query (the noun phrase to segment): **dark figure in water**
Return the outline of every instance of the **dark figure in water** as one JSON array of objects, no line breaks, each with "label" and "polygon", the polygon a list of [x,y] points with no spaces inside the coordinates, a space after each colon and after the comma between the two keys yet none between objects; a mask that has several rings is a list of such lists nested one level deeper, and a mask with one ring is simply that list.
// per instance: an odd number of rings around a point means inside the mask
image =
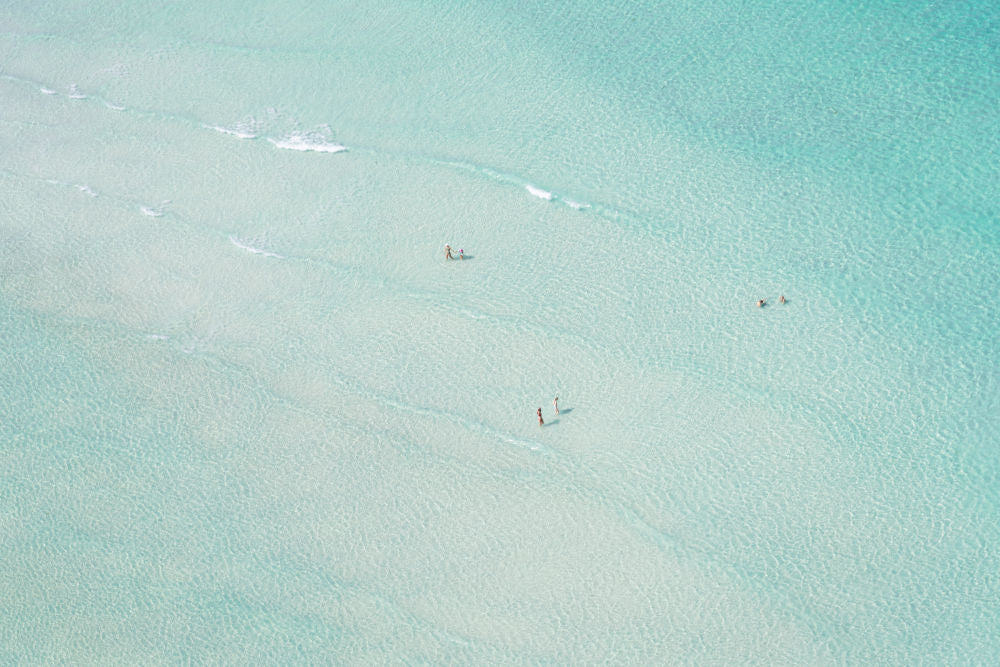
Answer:
[{"label": "dark figure in water", "polygon": [[540,406],[537,410],[537,414],[539,425],[539,426],[543,426],[545,424],[544,423]]},{"label": "dark figure in water", "polygon": [[454,259],[454,257],[452,254],[452,250],[450,245],[446,244],[444,249],[445,251],[445,258],[449,260]]},{"label": "dark figure in water", "polygon": [[766,300],[765,299],[761,299],[757,301],[757,307],[762,307],[766,304]]}]

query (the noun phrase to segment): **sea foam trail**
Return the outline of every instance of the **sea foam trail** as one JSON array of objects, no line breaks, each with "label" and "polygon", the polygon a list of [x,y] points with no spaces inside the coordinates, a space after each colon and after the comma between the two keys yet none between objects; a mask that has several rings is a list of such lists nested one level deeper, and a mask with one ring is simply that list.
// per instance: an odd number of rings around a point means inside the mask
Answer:
[{"label": "sea foam trail", "polygon": [[172,200],[165,200],[155,207],[142,205],[139,206],[141,212],[146,215],[152,217],[162,217],[164,214],[164,209]]},{"label": "sea foam trail", "polygon": [[330,153],[342,152],[348,150],[345,146],[320,139],[315,139],[308,136],[294,134],[281,139],[269,138],[267,140],[278,148],[301,151],[308,151]]},{"label": "sea foam trail", "polygon": [[553,200],[553,193],[536,187],[527,183],[524,188],[531,194],[536,197],[549,201]]},{"label": "sea foam trail", "polygon": [[531,195],[546,201],[562,203],[577,211],[581,211],[593,209],[599,214],[609,218],[616,219],[622,216],[619,212],[601,207],[596,208],[591,204],[577,201],[540,188],[513,174],[507,173],[488,167],[464,161],[427,158],[428,162],[481,175],[498,182],[522,187]]},{"label": "sea foam trail", "polygon": [[257,138],[257,135],[251,132],[238,129],[224,127],[204,124],[203,127],[231,136],[234,136],[241,139],[253,139]]},{"label": "sea foam trail", "polygon": [[259,254],[266,257],[283,258],[282,255],[275,253],[251,246],[243,242],[233,235],[229,235],[229,240],[233,245],[253,254]]},{"label": "sea foam trail", "polygon": [[532,195],[546,201],[555,202],[561,202],[573,209],[578,211],[582,210],[589,209],[590,205],[585,203],[579,202],[557,195],[553,192],[541,189],[530,184],[525,184],[525,189]]}]

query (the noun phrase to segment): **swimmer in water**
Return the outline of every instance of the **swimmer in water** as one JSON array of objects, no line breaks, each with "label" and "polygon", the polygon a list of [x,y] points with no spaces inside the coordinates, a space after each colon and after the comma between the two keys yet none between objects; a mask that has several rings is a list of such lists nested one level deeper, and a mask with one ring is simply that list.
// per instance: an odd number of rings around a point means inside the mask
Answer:
[{"label": "swimmer in water", "polygon": [[781,304],[785,304],[786,302],[786,300],[784,296],[782,294],[779,299],[779,301]]},{"label": "swimmer in water", "polygon": [[537,410],[537,414],[539,425],[540,426],[544,426],[544,422],[543,420],[541,408],[539,407]]},{"label": "swimmer in water", "polygon": [[464,250],[460,248],[458,252],[459,252],[459,256],[460,260],[464,260]]},{"label": "swimmer in water", "polygon": [[763,307],[766,303],[766,299],[759,299],[756,304],[758,308],[759,307]]},{"label": "swimmer in water", "polygon": [[445,244],[444,251],[445,249],[445,258],[449,260],[454,259],[453,255],[452,254],[451,246],[449,244]]},{"label": "swimmer in water", "polygon": [[553,398],[553,404],[554,410],[556,415],[559,415],[558,401],[558,397]]}]

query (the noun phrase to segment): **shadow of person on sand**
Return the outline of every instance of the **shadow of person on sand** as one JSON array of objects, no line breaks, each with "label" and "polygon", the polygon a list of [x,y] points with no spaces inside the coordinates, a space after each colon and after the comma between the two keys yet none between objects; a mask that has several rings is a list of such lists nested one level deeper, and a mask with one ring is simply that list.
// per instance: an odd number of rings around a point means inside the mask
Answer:
[{"label": "shadow of person on sand", "polygon": [[559,415],[566,415],[572,412],[574,408],[568,408],[564,409],[560,409]]}]

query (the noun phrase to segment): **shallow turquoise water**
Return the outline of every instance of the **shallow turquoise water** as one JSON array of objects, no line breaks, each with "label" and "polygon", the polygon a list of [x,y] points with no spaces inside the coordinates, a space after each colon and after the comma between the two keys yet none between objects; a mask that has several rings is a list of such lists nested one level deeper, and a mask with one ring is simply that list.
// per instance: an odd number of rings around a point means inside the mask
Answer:
[{"label": "shallow turquoise water", "polygon": [[[665,663],[993,663],[1000,655],[997,435],[1000,431],[1000,230],[998,208],[999,13],[976,3],[889,3],[807,7],[775,2],[639,3],[628,8],[443,2],[328,6],[324,3],[177,4],[161,7],[9,2],[0,13],[0,294],[4,363],[0,365],[1,649],[9,662]],[[464,248],[470,261],[444,262],[443,243]]]}]

